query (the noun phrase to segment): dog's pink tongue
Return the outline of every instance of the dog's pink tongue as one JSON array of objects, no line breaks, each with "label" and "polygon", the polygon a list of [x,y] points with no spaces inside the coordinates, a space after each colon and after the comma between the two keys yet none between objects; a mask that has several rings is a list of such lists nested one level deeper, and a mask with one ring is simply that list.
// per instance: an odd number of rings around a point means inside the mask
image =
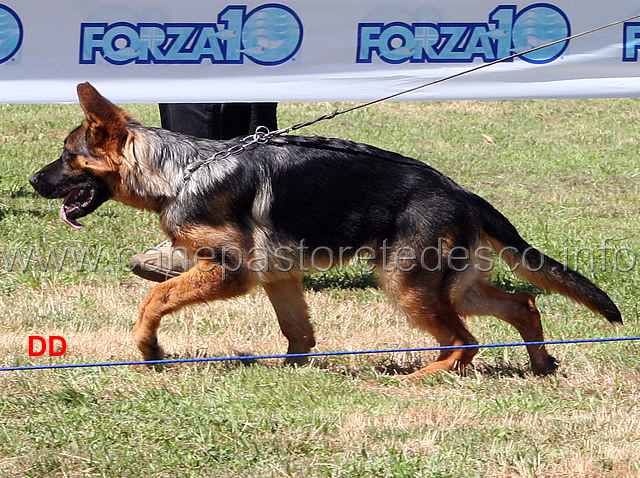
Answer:
[{"label": "dog's pink tongue", "polygon": [[67,213],[65,204],[63,202],[63,204],[60,210],[60,215],[63,221],[70,225],[72,227],[76,229],[80,229],[84,227],[83,225],[76,221],[67,217]]},{"label": "dog's pink tongue", "polygon": [[67,211],[71,209],[70,205],[76,200],[80,193],[81,192],[77,190],[73,190],[68,194],[63,203],[60,210],[60,215],[63,221],[68,224],[72,227],[76,229],[80,229],[84,227],[84,226],[75,220],[68,218]]}]

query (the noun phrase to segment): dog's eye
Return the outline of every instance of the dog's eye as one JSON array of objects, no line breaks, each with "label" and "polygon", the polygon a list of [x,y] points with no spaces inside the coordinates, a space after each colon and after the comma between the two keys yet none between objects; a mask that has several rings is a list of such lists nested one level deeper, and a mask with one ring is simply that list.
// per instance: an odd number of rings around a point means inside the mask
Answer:
[{"label": "dog's eye", "polygon": [[63,156],[65,159],[70,161],[73,160],[79,156],[81,156],[81,153],[75,152],[71,150],[65,149],[63,151]]}]

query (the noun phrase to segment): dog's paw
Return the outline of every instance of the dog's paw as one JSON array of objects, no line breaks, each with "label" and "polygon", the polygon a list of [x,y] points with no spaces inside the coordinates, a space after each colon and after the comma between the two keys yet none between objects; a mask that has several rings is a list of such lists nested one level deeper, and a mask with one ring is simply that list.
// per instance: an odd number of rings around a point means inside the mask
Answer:
[{"label": "dog's paw", "polygon": [[540,376],[548,375],[552,374],[556,372],[560,365],[557,359],[552,356],[548,356],[546,362],[543,366],[533,367],[533,374]]}]

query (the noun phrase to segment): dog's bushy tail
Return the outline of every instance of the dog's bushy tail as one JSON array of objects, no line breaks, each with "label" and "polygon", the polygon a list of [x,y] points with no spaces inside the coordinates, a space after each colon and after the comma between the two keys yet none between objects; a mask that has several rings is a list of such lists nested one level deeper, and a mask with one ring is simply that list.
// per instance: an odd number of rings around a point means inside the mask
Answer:
[{"label": "dog's bushy tail", "polygon": [[516,274],[542,289],[557,292],[583,304],[594,312],[603,315],[610,323],[622,323],[621,314],[618,308],[605,292],[600,289],[584,276],[551,258],[527,243],[519,234],[510,221],[486,201],[475,195],[475,213],[481,220],[483,231],[494,249]]}]

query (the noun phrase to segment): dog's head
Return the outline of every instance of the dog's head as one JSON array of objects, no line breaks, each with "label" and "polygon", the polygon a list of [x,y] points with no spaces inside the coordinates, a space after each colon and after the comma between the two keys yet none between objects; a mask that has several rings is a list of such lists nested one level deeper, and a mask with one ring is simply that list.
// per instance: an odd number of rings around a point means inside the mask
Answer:
[{"label": "dog's head", "polygon": [[131,120],[127,113],[102,96],[90,83],[84,83],[77,86],[78,96],[86,117],[80,126],[70,133],[65,141],[62,155],[29,178],[31,184],[39,194],[47,198],[65,198],[61,210],[61,218],[76,229],[82,227],[78,219],[92,212],[115,194],[120,182],[119,171],[121,154],[128,137],[127,122]]}]

